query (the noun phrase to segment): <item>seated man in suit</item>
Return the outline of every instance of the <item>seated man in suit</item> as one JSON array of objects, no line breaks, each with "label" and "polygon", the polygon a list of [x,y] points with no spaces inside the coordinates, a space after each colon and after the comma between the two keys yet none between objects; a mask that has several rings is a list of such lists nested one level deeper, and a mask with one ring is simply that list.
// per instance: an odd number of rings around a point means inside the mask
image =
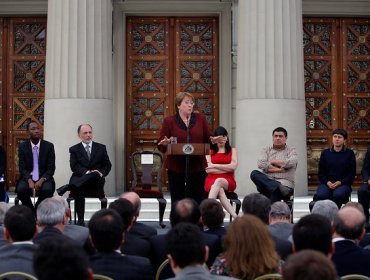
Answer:
[{"label": "seated man in suit", "polygon": [[1,260],[0,265],[0,274],[12,271],[18,271],[27,273],[35,276],[32,263],[33,261],[33,256],[36,250],[37,246],[31,241],[36,233],[36,221],[34,213],[31,209],[23,205],[15,205],[7,211],[4,222],[5,224],[4,234],[9,243],[9,244],[0,247],[0,256]]},{"label": "seated man in suit", "polygon": [[358,202],[362,205],[366,219],[366,222],[369,223],[369,214],[370,194],[370,145],[367,150],[363,164],[362,171],[362,175],[363,183],[359,189],[358,192]]},{"label": "seated man in suit", "polygon": [[67,191],[75,189],[76,193],[75,201],[75,205],[78,218],[78,224],[84,226],[85,200],[84,191],[93,185],[103,189],[106,177],[109,173],[112,165],[109,159],[105,145],[92,141],[93,136],[91,124],[81,124],[77,130],[78,135],[82,142],[70,147],[69,151],[70,153],[70,167],[73,173],[68,184],[57,189],[57,193],[61,196]]},{"label": "seated man in suit", "polygon": [[[55,170],[55,153],[53,144],[42,139],[39,125],[35,122],[32,121],[27,124],[27,129],[30,139],[20,143],[18,147],[19,167],[20,178],[17,183],[16,190],[17,194],[23,205],[27,206],[34,210],[45,198],[53,196],[55,189],[55,183],[53,177]],[[34,208],[30,197],[33,193],[39,196]]]},{"label": "seated man in suit", "polygon": [[90,264],[94,272],[95,273],[105,275],[114,279],[139,280],[148,280],[153,279],[151,264],[147,258],[136,256],[123,255],[119,253],[119,249],[125,237],[124,230],[124,226],[121,218],[115,210],[111,209],[102,209],[95,213],[90,220],[88,225],[90,232],[90,236],[93,244],[97,250],[96,254],[90,257]]},{"label": "seated man in suit", "polygon": [[125,242],[121,245],[120,249],[123,254],[128,255],[134,255],[143,257],[150,258],[150,244],[148,240],[139,237],[134,234],[131,234],[131,230],[135,217],[134,218],[135,211],[133,206],[131,202],[123,198],[119,198],[109,204],[109,209],[116,210],[121,217],[124,226],[125,238]]},{"label": "seated man in suit", "polygon": [[263,171],[253,170],[250,175],[251,180],[253,181],[257,188],[258,192],[264,195],[271,200],[271,203],[287,198],[292,195],[295,184],[295,173],[297,165],[297,153],[295,148],[286,145],[288,133],[283,127],[273,129],[272,136],[273,145],[264,148],[262,151],[257,163],[258,167]]},{"label": "seated man in suit", "polygon": [[363,238],[365,231],[364,227],[365,223],[365,217],[363,213],[355,207],[349,206],[345,206],[339,210],[333,221],[333,240],[335,249],[332,258],[337,270],[338,276],[342,277],[342,276],[350,274],[361,274],[370,277],[370,251],[362,248],[358,246],[359,241]]},{"label": "seated man in suit", "polygon": [[172,228],[166,235],[166,249],[169,262],[173,271],[176,276],[170,279],[181,279],[185,280],[190,279],[235,279],[227,276],[217,276],[211,275],[208,269],[206,268],[205,263],[208,257],[208,248],[204,241],[204,237],[199,227],[193,224],[181,222]]}]

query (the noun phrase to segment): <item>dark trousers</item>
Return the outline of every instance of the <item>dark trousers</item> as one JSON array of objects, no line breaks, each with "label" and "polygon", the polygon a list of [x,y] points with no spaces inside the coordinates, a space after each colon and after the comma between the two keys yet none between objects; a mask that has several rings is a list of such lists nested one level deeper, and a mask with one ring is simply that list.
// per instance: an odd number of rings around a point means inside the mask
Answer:
[{"label": "dark trousers", "polygon": [[369,212],[370,194],[370,189],[368,183],[366,182],[367,183],[362,184],[358,190],[358,202],[363,206],[364,212],[366,218],[366,222],[369,222]]},{"label": "dark trousers", "polygon": [[37,209],[38,205],[45,199],[53,196],[55,189],[55,184],[53,180],[50,180],[43,183],[40,189],[36,191],[36,196],[38,196],[38,199],[34,207],[31,200],[31,197],[33,194],[32,189],[29,188],[28,182],[22,179],[18,181],[16,188],[16,193],[22,204],[32,209],[33,210]]},{"label": "dark trousers", "polygon": [[169,190],[170,188],[171,203],[173,206],[176,201],[186,198],[191,198],[195,200],[199,204],[203,200],[204,196],[204,187],[206,175],[207,175],[205,171],[189,173],[187,187],[185,187],[185,173],[176,173],[169,170],[168,169]]},{"label": "dark trousers", "polygon": [[280,183],[277,181],[268,177],[267,175],[257,170],[253,170],[250,175],[251,180],[253,181],[257,188],[258,192],[264,195],[268,198],[270,199],[271,203],[273,203],[277,201],[279,201],[283,198],[279,189]]},{"label": "dark trousers", "polygon": [[73,180],[71,177],[70,185],[72,185],[73,196],[75,200],[75,210],[77,214],[78,220],[80,222],[84,221],[85,205],[85,197],[91,189],[92,190],[101,188],[102,190],[104,187],[105,179],[101,177],[97,172],[91,172],[93,173],[86,174],[80,177],[73,176]]},{"label": "dark trousers", "polygon": [[320,184],[317,189],[315,197],[315,201],[329,199],[336,203],[339,209],[341,208],[342,204],[344,204],[348,201],[349,197],[351,194],[352,190],[351,186],[346,185],[342,185],[333,190],[328,187],[328,186],[324,184]]}]

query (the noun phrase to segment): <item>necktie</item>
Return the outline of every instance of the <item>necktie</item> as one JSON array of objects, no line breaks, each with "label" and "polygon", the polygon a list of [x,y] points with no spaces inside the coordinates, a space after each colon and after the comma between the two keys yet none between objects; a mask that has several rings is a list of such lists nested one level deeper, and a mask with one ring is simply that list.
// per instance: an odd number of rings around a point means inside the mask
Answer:
[{"label": "necktie", "polygon": [[39,179],[39,172],[38,155],[38,148],[39,147],[35,146],[33,148],[33,162],[32,179],[34,181],[38,181]]},{"label": "necktie", "polygon": [[87,153],[89,161],[90,159],[91,154],[90,150],[90,146],[88,145],[87,145],[86,144],[85,149]]}]

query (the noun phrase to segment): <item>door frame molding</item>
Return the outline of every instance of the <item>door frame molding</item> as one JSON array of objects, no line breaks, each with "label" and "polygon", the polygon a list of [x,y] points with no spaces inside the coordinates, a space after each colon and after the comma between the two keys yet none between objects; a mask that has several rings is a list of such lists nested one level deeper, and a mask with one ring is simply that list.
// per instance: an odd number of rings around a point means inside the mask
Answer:
[{"label": "door frame molding", "polygon": [[232,78],[231,71],[232,67],[231,44],[232,17],[231,12],[231,2],[220,2],[219,0],[205,1],[189,1],[183,0],[169,2],[164,0],[154,1],[134,0],[136,1],[113,2],[113,52],[114,92],[113,96],[115,125],[116,131],[116,145],[115,149],[116,155],[116,170],[123,170],[120,172],[116,172],[116,183],[118,190],[125,185],[125,172],[123,172],[126,168],[125,157],[126,150],[125,147],[126,113],[125,92],[126,76],[125,72],[126,66],[126,61],[125,57],[126,49],[126,16],[167,16],[171,15],[178,16],[217,16],[219,19],[219,103],[219,115],[220,113],[219,122],[231,131],[232,125]]}]

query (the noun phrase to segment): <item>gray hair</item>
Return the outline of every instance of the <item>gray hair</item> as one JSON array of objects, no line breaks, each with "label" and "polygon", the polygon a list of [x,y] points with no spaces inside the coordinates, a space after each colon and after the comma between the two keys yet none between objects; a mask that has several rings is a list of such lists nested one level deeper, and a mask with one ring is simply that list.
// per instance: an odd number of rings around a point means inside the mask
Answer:
[{"label": "gray hair", "polygon": [[8,211],[11,206],[8,204],[4,202],[0,202],[0,225],[3,225],[4,224],[4,220],[6,212]]},{"label": "gray hair", "polygon": [[291,212],[289,207],[285,202],[277,201],[271,205],[270,213],[269,214],[271,218],[276,219],[290,219],[291,215]]},{"label": "gray hair", "polygon": [[52,197],[44,200],[40,203],[37,209],[37,220],[39,225],[44,226],[54,226],[63,223],[63,222],[65,215],[65,208],[64,204],[61,200],[54,198],[56,197]]},{"label": "gray hair", "polygon": [[331,200],[325,199],[327,200],[324,200],[316,201],[312,209],[312,212],[310,213],[318,214],[325,217],[329,219],[330,222],[332,222],[338,211],[338,206]]}]

